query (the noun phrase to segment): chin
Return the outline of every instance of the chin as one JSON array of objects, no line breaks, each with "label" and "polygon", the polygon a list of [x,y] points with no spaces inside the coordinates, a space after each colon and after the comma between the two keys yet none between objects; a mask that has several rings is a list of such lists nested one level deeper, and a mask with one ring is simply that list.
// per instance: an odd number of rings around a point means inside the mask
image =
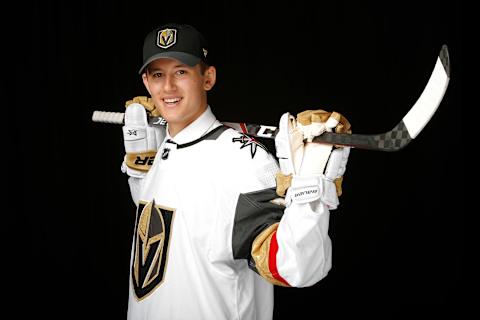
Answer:
[{"label": "chin", "polygon": [[177,118],[178,118],[177,113],[178,113],[177,110],[175,110],[164,108],[160,108],[160,112],[162,116],[167,122],[176,120],[174,119]]}]

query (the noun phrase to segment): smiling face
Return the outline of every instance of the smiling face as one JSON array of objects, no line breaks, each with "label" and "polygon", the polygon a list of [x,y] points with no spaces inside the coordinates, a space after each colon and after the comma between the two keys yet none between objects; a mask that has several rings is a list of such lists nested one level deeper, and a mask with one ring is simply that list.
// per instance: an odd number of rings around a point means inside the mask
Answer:
[{"label": "smiling face", "polygon": [[146,88],[150,94],[155,105],[159,110],[163,118],[168,122],[169,134],[173,137],[184,128],[197,119],[207,109],[207,92],[212,88],[215,83],[216,77],[216,69],[212,66],[207,67],[203,73],[200,64],[191,67],[173,59],[162,58],[154,61],[147,67],[147,71],[142,75],[143,81]]}]

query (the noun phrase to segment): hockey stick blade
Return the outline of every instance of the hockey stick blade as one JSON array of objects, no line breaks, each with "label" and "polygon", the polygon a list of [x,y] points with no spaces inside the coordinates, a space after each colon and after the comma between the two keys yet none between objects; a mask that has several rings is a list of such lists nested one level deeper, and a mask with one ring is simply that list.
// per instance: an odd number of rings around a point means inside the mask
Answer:
[{"label": "hockey stick blade", "polygon": [[[450,78],[450,60],[447,46],[443,45],[438,56],[434,69],[427,84],[422,93],[414,105],[397,125],[391,130],[387,132],[379,134],[345,134],[325,132],[321,135],[314,138],[312,142],[347,146],[362,149],[382,151],[399,151],[409,144],[419,134],[435,113],[439,106],[447,89]],[[278,132],[278,127],[271,126],[245,123],[223,122],[224,125],[231,127],[239,131],[254,137],[267,138],[274,138]],[[108,123],[123,124],[124,118],[124,113],[116,112],[94,111],[92,118],[93,122],[101,122]],[[150,118],[149,122],[154,125],[166,125],[165,120],[160,117]]]},{"label": "hockey stick blade", "polygon": [[[447,89],[450,78],[450,63],[447,45],[443,45],[438,56],[434,69],[427,84],[422,93],[414,105],[397,125],[391,130],[387,132],[379,134],[343,134],[326,132],[321,135],[314,138],[313,142],[346,146],[363,149],[383,151],[399,151],[409,144],[419,134],[435,113],[439,106]],[[270,138],[274,138],[278,132],[278,127],[243,123],[229,123],[225,122],[223,123],[247,134],[257,137]]]}]

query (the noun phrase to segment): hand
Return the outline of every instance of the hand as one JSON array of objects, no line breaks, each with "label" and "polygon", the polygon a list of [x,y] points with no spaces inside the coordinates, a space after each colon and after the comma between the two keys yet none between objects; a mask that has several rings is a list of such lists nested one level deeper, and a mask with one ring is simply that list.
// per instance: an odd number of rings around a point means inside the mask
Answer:
[{"label": "hand", "polygon": [[275,139],[276,149],[280,164],[281,171],[277,176],[277,194],[285,197],[287,204],[293,201],[304,203],[319,199],[331,209],[335,209],[338,205],[338,196],[342,193],[341,185],[348,160],[350,148],[346,147],[338,147],[330,145],[311,142],[314,137],[333,130],[338,133],[351,133],[350,123],[340,114],[336,112],[327,112],[323,110],[308,110],[298,114],[296,118],[286,112],[280,119],[279,132]]},{"label": "hand", "polygon": [[157,151],[165,136],[165,128],[157,126],[152,126],[148,124],[148,116],[161,116],[151,100],[145,96],[140,96],[126,102],[126,107],[124,119],[125,124],[123,128],[124,143],[126,154],[122,166],[122,171],[133,177],[143,177],[151,167]]},{"label": "hand", "polygon": [[131,100],[126,101],[125,105],[126,109],[130,104],[137,103],[142,105],[146,110],[148,115],[153,117],[157,117],[161,116],[159,110],[155,106],[152,99],[145,96],[139,96],[135,97]]}]

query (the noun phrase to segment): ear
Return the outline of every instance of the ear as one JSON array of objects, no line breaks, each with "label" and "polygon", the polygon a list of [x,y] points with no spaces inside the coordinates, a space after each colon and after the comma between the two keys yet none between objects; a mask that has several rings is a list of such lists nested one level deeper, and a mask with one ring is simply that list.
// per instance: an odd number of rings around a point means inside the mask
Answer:
[{"label": "ear", "polygon": [[142,75],[142,77],[143,83],[150,95],[151,97],[151,93],[149,88],[148,83],[147,73],[145,71]]},{"label": "ear", "polygon": [[204,74],[204,86],[205,91],[208,91],[212,89],[215,84],[216,80],[216,68],[212,66],[209,66],[206,70]]}]

